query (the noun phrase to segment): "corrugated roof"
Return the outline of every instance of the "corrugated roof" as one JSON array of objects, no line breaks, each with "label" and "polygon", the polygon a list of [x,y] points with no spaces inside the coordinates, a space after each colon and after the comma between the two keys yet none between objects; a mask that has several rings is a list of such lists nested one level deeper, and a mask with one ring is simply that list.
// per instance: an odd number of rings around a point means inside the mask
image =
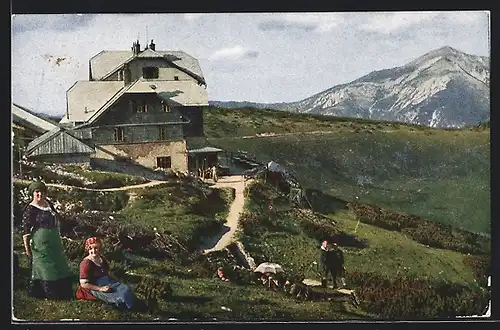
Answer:
[{"label": "corrugated roof", "polygon": [[67,99],[69,118],[65,116],[62,118],[61,123],[70,122],[85,122],[88,120],[111,99],[124,88],[124,81],[79,81],[68,90],[67,95]]},{"label": "corrugated roof", "polygon": [[[126,62],[134,58],[132,50],[128,51],[103,51],[91,58],[90,63],[92,78],[96,80],[99,80],[121,67]],[[203,73],[197,59],[182,51],[152,51],[150,48],[140,53],[137,57],[148,57],[163,58],[184,69],[196,75],[204,81]]]},{"label": "corrugated roof", "polygon": [[26,152],[28,154],[35,148],[39,145],[50,139],[61,131],[60,127],[49,131],[36,138],[29,143],[27,147]]},{"label": "corrugated roof", "polygon": [[95,152],[95,149],[74,136],[68,131],[60,127],[58,127],[50,131],[49,131],[38,137],[29,143],[26,152],[26,156],[35,156],[57,154],[90,154]]},{"label": "corrugated roof", "polygon": [[12,102],[11,110],[12,114],[12,121],[23,121],[29,124],[31,128],[40,132],[41,133],[51,130],[59,126],[46,120],[42,118],[34,112],[26,108],[20,106]]},{"label": "corrugated roof", "polygon": [[[208,95],[206,89],[193,81],[148,81],[138,80],[135,84],[128,89],[125,93],[155,93],[168,102],[175,103],[186,106],[208,106]],[[153,89],[152,86],[156,86]]]}]

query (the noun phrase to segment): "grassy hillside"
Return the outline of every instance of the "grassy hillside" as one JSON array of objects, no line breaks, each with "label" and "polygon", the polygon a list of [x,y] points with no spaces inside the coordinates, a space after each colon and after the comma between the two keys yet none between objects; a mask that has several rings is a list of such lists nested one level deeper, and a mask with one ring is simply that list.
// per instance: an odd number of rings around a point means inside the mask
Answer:
[{"label": "grassy hillside", "polygon": [[[270,261],[282,263],[287,274],[318,278],[311,263],[317,259],[318,237],[328,233],[334,235],[345,249],[348,285],[360,294],[361,308],[353,309],[346,305],[324,301],[299,301],[281,292],[268,291],[263,286],[242,277],[230,282],[222,282],[214,276],[218,266],[233,267],[237,261],[226,250],[205,256],[198,253],[197,249],[204,236],[219,231],[235,192],[230,189],[213,189],[195,180],[184,178],[172,178],[166,183],[145,189],[99,192],[49,187],[49,194],[60,207],[63,215],[61,234],[74,276],[74,290],[78,279],[78,265],[83,255],[84,238],[95,235],[104,237],[105,255],[110,261],[113,275],[130,285],[139,298],[139,309],[129,313],[102,308],[100,303],[75,301],[61,302],[41,301],[27,297],[26,290],[29,277],[28,259],[23,253],[21,234],[17,229],[14,234],[14,250],[19,257],[21,269],[14,276],[14,316],[28,320],[57,320],[61,319],[98,320],[167,320],[173,318],[183,321],[244,320],[333,320],[338,319],[428,317],[476,314],[483,312],[489,293],[484,289],[485,275],[489,273],[489,256],[480,253],[468,256],[449,248],[442,249],[420,244],[410,232],[385,229],[362,218],[358,209],[349,209],[345,202],[333,198],[331,203],[320,202],[320,198],[330,198],[319,193],[310,201],[329,206],[322,211],[328,216],[305,216],[296,209],[287,209],[287,204],[276,195],[272,188],[261,183],[248,186],[246,193],[246,210],[241,220],[241,230],[238,235],[257,262]],[[449,234],[435,237],[444,240],[453,238],[459,246],[479,243],[478,238]],[[271,216],[264,212],[266,199],[273,197],[282,208],[279,214]],[[18,206],[28,183],[18,182],[14,185],[14,203]],[[375,223],[390,221],[390,215]]]},{"label": "grassy hillside", "polygon": [[[292,114],[268,110],[244,109],[233,110],[208,108],[203,115],[209,144],[231,151],[244,150],[256,155],[258,161],[265,162],[273,160],[285,166],[305,187],[319,189],[343,199],[376,205],[421,216],[436,221],[477,232],[490,233],[490,146],[489,129],[480,127],[460,130],[446,130],[386,122]],[[273,132],[279,136],[258,137],[254,134]]]},{"label": "grassy hillside", "polygon": [[[296,209],[287,209],[285,204],[271,187],[257,182],[249,188],[246,210],[242,217],[239,237],[245,244],[257,263],[270,260],[281,264],[289,271],[303,273],[306,277],[319,279],[316,266],[311,263],[318,260],[320,238],[330,236],[343,247],[345,254],[348,287],[354,289],[360,294],[363,309],[387,318],[414,317],[431,317],[451,315],[467,315],[459,308],[482,311],[488,302],[485,290],[479,286],[485,286],[487,270],[489,262],[489,252],[484,252],[474,256],[452,250],[434,247],[454,237],[459,245],[467,245],[471,240],[450,234],[448,238],[442,237],[429,245],[420,243],[417,235],[412,236],[402,231],[388,230],[375,225],[363,223],[357,213],[348,208],[337,209],[326,217],[317,214],[300,212]],[[278,211],[274,212],[267,211],[265,206],[268,199],[275,200]],[[468,304],[460,307],[457,303],[461,299],[467,300]],[[395,304],[395,297],[403,299],[402,305]],[[415,226],[417,231],[426,231],[423,227]],[[485,265],[478,268],[478,259]],[[486,272],[479,276],[479,268]],[[440,306],[439,301],[448,301]],[[414,220],[425,224],[424,220]],[[479,236],[472,240],[481,240]],[[415,293],[415,286],[419,288]]]},{"label": "grassy hillside", "polygon": [[[281,263],[289,275],[318,278],[313,261],[317,261],[319,237],[332,236],[345,250],[348,287],[357,290],[362,308],[353,309],[346,305],[324,301],[299,301],[281,292],[270,291],[244,276],[223,283],[214,274],[219,265],[231,270],[237,260],[226,250],[202,256],[197,250],[203,237],[220,231],[234,195],[233,189],[214,189],[192,178],[170,177],[166,183],[144,189],[103,192],[49,188],[49,194],[58,204],[64,217],[61,223],[61,233],[73,273],[75,286],[85,238],[96,235],[104,236],[105,254],[110,261],[113,275],[130,285],[140,299],[139,309],[130,313],[102,308],[101,303],[80,301],[56,302],[28,298],[26,292],[29,275],[27,257],[23,254],[22,237],[17,228],[14,234],[14,251],[19,255],[21,270],[14,275],[14,315],[18,318],[32,320],[78,319],[83,320],[167,320],[173,318],[181,321],[266,320],[322,320],[376,318],[412,319],[482,314],[489,299],[486,280],[491,271],[490,238],[454,229],[450,225],[489,233],[489,128],[479,127],[463,130],[440,130],[401,124],[291,114],[274,111],[243,109],[235,111],[210,108],[204,113],[209,143],[232,151],[245,150],[257,155],[259,162],[275,160],[288,168],[308,188],[307,195],[318,214],[293,208],[272,187],[261,182],[247,186],[245,211],[241,217],[238,237],[257,262],[268,261]],[[52,182],[99,187],[115,187],[145,182],[145,178],[72,168],[71,175],[58,169],[34,166],[31,174]],[[15,224],[19,224],[19,219],[26,182],[15,182],[14,189]],[[274,199],[277,213],[266,212],[267,199]],[[279,134],[273,137],[256,137],[255,134],[269,132]]]},{"label": "grassy hillside", "polygon": [[[57,320],[64,319],[95,320],[178,320],[182,321],[247,320],[281,320],[300,319],[305,320],[363,318],[370,316],[361,310],[349,311],[343,305],[326,302],[308,302],[298,301],[279,292],[267,291],[264,287],[253,282],[223,282],[215,276],[215,269],[222,265],[232,266],[236,264],[227,252],[216,252],[207,257],[199,254],[197,246],[204,235],[211,235],[219,230],[234,195],[233,189],[213,189],[204,184],[186,179],[173,179],[166,183],[152,188],[121,191],[97,192],[49,187],[49,196],[60,205],[63,218],[61,225],[61,235],[68,238],[63,240],[74,277],[74,290],[78,281],[78,265],[84,255],[83,247],[85,238],[95,235],[104,237],[105,255],[110,262],[113,275],[130,285],[140,299],[137,311],[123,312],[111,309],[103,309],[101,303],[85,301],[53,301],[39,300],[28,297],[26,291],[29,275],[28,258],[23,254],[22,235],[17,229],[14,234],[14,249],[20,260],[20,271],[14,275],[14,317],[26,320]],[[21,202],[26,183],[19,182],[14,185],[14,201],[16,206]]]}]

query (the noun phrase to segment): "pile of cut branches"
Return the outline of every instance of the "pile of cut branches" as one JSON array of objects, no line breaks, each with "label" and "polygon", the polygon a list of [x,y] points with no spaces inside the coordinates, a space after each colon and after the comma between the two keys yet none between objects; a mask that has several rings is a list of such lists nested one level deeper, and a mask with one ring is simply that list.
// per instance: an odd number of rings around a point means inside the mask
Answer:
[{"label": "pile of cut branches", "polygon": [[[61,236],[78,241],[94,236],[100,237],[106,240],[106,250],[128,250],[140,255],[157,259],[185,260],[188,256],[188,251],[185,246],[184,242],[180,241],[173,235],[168,234],[146,229],[141,227],[123,224],[112,215],[102,212],[97,213],[83,214],[76,214],[66,217],[61,223]],[[76,251],[74,254],[79,255],[81,251]]]}]

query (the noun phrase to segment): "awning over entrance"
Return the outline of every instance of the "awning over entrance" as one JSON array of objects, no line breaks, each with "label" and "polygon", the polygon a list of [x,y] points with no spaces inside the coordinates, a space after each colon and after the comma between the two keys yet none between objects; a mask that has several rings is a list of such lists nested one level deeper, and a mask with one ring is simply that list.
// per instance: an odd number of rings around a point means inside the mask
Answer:
[{"label": "awning over entrance", "polygon": [[213,147],[208,146],[201,148],[188,150],[188,167],[191,171],[192,169],[205,168],[209,168],[214,165],[217,166],[218,164],[218,154],[223,152],[225,150]]},{"label": "awning over entrance", "polygon": [[191,154],[198,154],[211,153],[215,153],[224,152],[222,151],[224,150],[213,147],[203,147],[205,148],[189,150],[188,149],[188,153]]}]

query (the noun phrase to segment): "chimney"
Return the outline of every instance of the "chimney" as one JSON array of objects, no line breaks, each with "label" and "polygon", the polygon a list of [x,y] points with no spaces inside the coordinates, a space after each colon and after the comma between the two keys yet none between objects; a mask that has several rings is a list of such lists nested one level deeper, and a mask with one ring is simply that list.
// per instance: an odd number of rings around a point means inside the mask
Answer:
[{"label": "chimney", "polygon": [[149,46],[149,48],[154,51],[155,51],[155,43],[154,45],[153,40],[152,38]]},{"label": "chimney", "polygon": [[130,68],[128,64],[125,64],[124,68],[123,69],[123,75],[124,85],[127,86],[131,81],[131,73]]},{"label": "chimney", "polygon": [[132,50],[134,55],[138,55],[140,51],[140,44],[138,40],[133,43]]}]

